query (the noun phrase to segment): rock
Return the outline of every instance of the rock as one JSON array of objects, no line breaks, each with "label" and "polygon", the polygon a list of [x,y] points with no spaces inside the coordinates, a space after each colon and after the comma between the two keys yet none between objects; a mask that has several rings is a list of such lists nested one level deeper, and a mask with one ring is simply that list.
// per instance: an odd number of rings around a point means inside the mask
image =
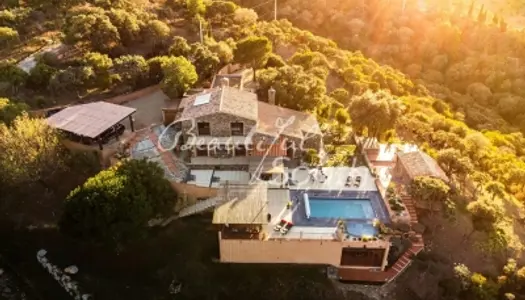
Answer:
[{"label": "rock", "polygon": [[2,269],[0,269],[0,276],[2,276],[4,272],[4,270]]},{"label": "rock", "polygon": [[37,254],[38,257],[44,257],[47,253],[48,252],[44,249],[42,249],[38,251]]},{"label": "rock", "polygon": [[91,295],[87,294],[83,294],[81,297],[82,300],[88,300],[92,298]]},{"label": "rock", "polygon": [[69,274],[73,274],[71,275],[77,274],[79,270],[77,266],[73,265],[71,266],[70,266],[64,269],[65,272]]},{"label": "rock", "polygon": [[11,292],[11,289],[7,287],[5,287],[3,291],[3,293],[8,294],[12,293]]}]

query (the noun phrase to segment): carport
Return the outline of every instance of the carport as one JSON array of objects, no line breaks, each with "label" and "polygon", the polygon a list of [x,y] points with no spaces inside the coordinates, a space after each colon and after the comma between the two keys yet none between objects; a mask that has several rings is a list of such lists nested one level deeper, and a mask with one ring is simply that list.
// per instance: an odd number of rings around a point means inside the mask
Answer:
[{"label": "carport", "polygon": [[101,150],[103,149],[103,142],[100,136],[107,130],[128,118],[130,123],[131,130],[134,131],[134,127],[132,115],[137,109],[101,101],[68,107],[58,112],[47,118],[48,124],[53,127],[76,135],[81,137],[85,137],[96,140]]}]

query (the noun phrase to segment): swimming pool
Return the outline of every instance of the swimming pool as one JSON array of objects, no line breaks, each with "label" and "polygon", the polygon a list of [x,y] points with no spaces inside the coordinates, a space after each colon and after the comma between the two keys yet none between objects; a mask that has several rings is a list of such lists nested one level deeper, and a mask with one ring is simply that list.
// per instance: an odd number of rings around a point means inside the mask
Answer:
[{"label": "swimming pool", "polygon": [[311,210],[310,217],[316,218],[345,219],[372,219],[376,217],[370,200],[366,199],[354,199],[340,198],[336,199],[311,197],[313,198],[309,198],[310,212]]}]

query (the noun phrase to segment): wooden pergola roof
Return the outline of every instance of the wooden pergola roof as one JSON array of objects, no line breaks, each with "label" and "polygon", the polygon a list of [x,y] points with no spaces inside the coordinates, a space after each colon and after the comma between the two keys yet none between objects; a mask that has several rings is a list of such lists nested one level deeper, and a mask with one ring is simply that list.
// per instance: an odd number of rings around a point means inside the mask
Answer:
[{"label": "wooden pergola roof", "polygon": [[128,107],[100,101],[101,102],[96,102],[68,107],[46,119],[49,125],[58,129],[82,136],[93,138],[97,137],[106,130],[110,128],[128,117],[137,110],[134,108]]}]

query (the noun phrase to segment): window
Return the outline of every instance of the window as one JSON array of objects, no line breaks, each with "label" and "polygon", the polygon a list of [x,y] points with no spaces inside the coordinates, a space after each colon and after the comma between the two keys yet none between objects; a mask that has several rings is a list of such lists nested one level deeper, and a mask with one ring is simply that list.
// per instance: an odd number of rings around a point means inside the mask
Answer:
[{"label": "window", "polygon": [[217,146],[215,149],[215,152],[216,156],[221,157],[227,157],[229,154],[229,149],[228,145],[222,144],[218,145]]},{"label": "window", "polygon": [[198,123],[198,134],[201,135],[211,135],[210,130],[210,124],[206,122],[201,122],[203,123]]},{"label": "window", "polygon": [[231,125],[231,132],[232,136],[242,136],[244,135],[244,131],[243,124],[242,122],[232,122]]},{"label": "window", "polygon": [[196,156],[208,156],[208,149],[206,145],[200,145],[196,147]]},{"label": "window", "polygon": [[238,145],[236,149],[235,150],[235,155],[238,156],[246,156],[246,146],[244,145]]}]

